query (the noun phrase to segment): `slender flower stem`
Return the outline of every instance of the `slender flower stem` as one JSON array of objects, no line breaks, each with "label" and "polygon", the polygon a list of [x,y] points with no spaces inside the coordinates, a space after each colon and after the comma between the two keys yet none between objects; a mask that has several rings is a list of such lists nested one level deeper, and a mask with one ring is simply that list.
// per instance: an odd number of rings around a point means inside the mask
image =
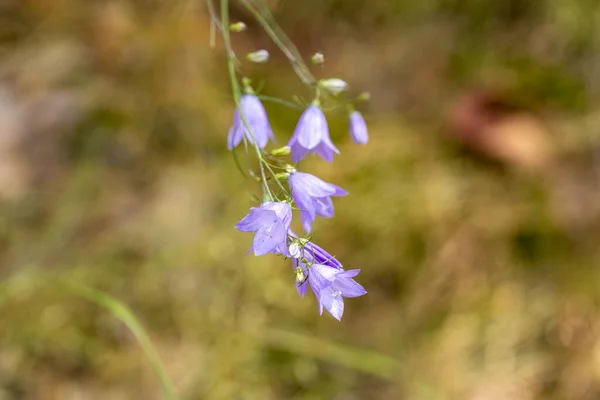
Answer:
[{"label": "slender flower stem", "polygon": [[[262,159],[261,151],[256,140],[253,135],[247,120],[240,107],[241,91],[236,77],[234,61],[233,57],[231,56],[232,52],[231,42],[229,28],[229,0],[221,0],[221,13],[222,33],[227,53],[227,61],[229,74],[236,106],[240,113],[241,120],[252,137],[253,144],[259,159]],[[264,189],[270,200],[274,199],[268,184],[262,162],[259,165]]]},{"label": "slender flower stem", "polygon": [[250,12],[261,25],[265,31],[289,60],[295,72],[304,83],[312,87],[316,86],[317,81],[303,61],[299,52],[295,46],[278,26],[272,22],[273,18],[267,7],[263,5],[259,11],[247,0],[239,0],[242,5]]}]

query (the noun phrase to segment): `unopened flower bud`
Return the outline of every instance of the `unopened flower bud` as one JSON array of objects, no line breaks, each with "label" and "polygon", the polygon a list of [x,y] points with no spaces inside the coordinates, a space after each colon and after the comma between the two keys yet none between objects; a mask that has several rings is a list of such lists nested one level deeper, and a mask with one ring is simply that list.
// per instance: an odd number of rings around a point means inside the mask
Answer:
[{"label": "unopened flower bud", "polygon": [[348,85],[346,82],[340,79],[336,78],[331,78],[329,79],[324,79],[319,82],[320,86],[321,86],[327,89],[331,94],[336,95],[347,89]]},{"label": "unopened flower bud", "polygon": [[370,100],[371,96],[372,95],[368,92],[362,92],[357,98],[358,101],[366,102]]},{"label": "unopened flower bud", "polygon": [[264,63],[268,61],[269,57],[270,56],[268,51],[264,49],[247,54],[246,58],[250,61],[256,63]]},{"label": "unopened flower bud", "polygon": [[283,172],[275,174],[275,178],[278,180],[286,180],[290,177],[290,173],[286,172]]},{"label": "unopened flower bud", "polygon": [[245,31],[247,27],[245,23],[240,21],[241,22],[237,22],[230,25],[230,30],[233,32],[241,32]]},{"label": "unopened flower bud", "polygon": [[324,61],[324,56],[322,53],[318,52],[314,54],[313,54],[311,58],[311,62],[316,65],[323,64],[325,60]]},{"label": "unopened flower bud", "polygon": [[299,266],[295,268],[296,281],[299,285],[300,284],[304,283],[307,279],[307,275],[304,272],[300,266]]},{"label": "unopened flower bud", "polygon": [[291,152],[291,148],[288,146],[285,146],[278,148],[271,151],[271,155],[274,156],[278,157],[279,156],[285,156],[290,154]]}]

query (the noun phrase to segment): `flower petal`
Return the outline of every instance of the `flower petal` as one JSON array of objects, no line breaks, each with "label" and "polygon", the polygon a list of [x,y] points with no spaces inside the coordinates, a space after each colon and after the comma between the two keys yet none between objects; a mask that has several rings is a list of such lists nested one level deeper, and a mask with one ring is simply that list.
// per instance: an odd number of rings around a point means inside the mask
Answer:
[{"label": "flower petal", "polygon": [[286,240],[286,236],[287,232],[280,221],[276,220],[272,225],[262,228],[257,231],[253,241],[254,255],[259,256],[264,255],[271,252],[277,248],[282,242]]},{"label": "flower petal", "polygon": [[336,193],[337,186],[326,182],[311,174],[300,172],[294,172],[289,178],[289,182],[292,187],[307,193],[310,197],[321,197],[333,195]]},{"label": "flower petal", "polygon": [[258,208],[253,207],[250,210],[249,214],[242,218],[235,227],[239,230],[243,232],[255,232],[264,226],[268,226],[272,224],[277,220],[277,216],[275,212],[269,210],[265,210]]},{"label": "flower petal", "polygon": [[326,119],[321,108],[315,105],[312,105],[307,108],[301,116],[297,125],[296,129],[298,132],[297,140],[300,145],[307,149],[311,150],[318,146],[325,135],[329,135]]},{"label": "flower petal", "polygon": [[367,127],[363,117],[359,112],[355,111],[351,113],[350,118],[350,124],[349,128],[351,137],[354,142],[358,144],[366,144],[369,139]]},{"label": "flower petal", "polygon": [[313,204],[314,204],[316,210],[316,214],[323,217],[330,218],[334,216],[334,210],[333,203],[330,197],[323,197],[319,198],[314,198]]},{"label": "flower petal", "polygon": [[299,143],[290,141],[289,146],[291,147],[291,151],[292,159],[295,163],[297,163],[303,159],[309,152],[309,150],[301,146]]}]

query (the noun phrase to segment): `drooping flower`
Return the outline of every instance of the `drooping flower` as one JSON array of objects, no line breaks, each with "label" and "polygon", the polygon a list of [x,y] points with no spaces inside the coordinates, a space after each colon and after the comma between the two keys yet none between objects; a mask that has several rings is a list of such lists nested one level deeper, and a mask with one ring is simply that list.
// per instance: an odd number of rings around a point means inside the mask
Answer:
[{"label": "drooping flower", "polygon": [[305,294],[307,285],[309,284],[319,303],[320,311],[321,316],[324,308],[336,319],[341,320],[344,309],[344,297],[350,298],[361,296],[367,293],[365,289],[353,279],[360,273],[359,269],[345,271],[337,260],[320,247],[308,241],[304,247],[303,252],[303,257],[297,259],[293,259],[293,265],[296,272],[297,280],[297,289],[302,298]]},{"label": "drooping flower", "polygon": [[236,109],[234,115],[234,120],[228,134],[228,149],[231,150],[240,144],[244,134],[250,144],[254,144],[253,137],[260,148],[264,148],[270,139],[275,140],[265,109],[258,97],[252,94],[244,94],[240,100],[240,107],[242,114],[246,120],[248,127],[246,125],[240,115],[240,110]]},{"label": "drooping flower", "polygon": [[333,203],[330,196],[344,196],[348,194],[345,190],[333,184],[324,181],[308,173],[293,172],[287,180],[291,189],[293,199],[300,210],[300,214],[304,230],[310,234],[313,222],[317,215],[327,218],[333,217],[334,213]]},{"label": "drooping flower", "polygon": [[332,142],[330,138],[327,122],[324,113],[318,105],[314,104],[305,109],[298,122],[293,135],[288,144],[292,151],[292,159],[296,163],[302,159],[310,152],[316,153],[325,160],[330,162],[333,161],[333,153],[339,153],[339,151]]},{"label": "drooping flower", "polygon": [[284,202],[264,202],[258,207],[251,208],[249,214],[244,217],[235,227],[242,232],[255,232],[254,240],[249,252],[253,251],[256,256],[260,256],[269,253],[282,254],[287,257],[289,255],[287,245],[288,232],[290,229],[292,214],[290,205]]},{"label": "drooping flower", "polygon": [[358,144],[366,144],[369,138],[368,133],[367,127],[364,119],[361,114],[357,111],[353,111],[349,117],[349,128],[351,137],[354,142]]}]

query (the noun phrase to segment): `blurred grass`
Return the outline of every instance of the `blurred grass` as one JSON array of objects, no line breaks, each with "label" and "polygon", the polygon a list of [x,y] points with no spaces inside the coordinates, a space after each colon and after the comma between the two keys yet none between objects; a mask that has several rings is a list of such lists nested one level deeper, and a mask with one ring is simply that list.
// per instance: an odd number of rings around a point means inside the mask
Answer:
[{"label": "blurred grass", "polygon": [[[127,329],[105,311],[51,285],[33,285],[48,274],[104,292],[126,305],[145,328],[180,399],[597,399],[600,395],[600,317],[598,146],[598,5],[589,0],[490,3],[479,1],[270,1],[276,17],[305,56],[321,49],[327,64],[313,70],[318,77],[339,76],[349,82],[354,94],[369,90],[373,100],[363,109],[370,127],[370,145],[358,147],[349,141],[343,114],[331,115],[331,136],[342,152],[332,165],[313,158],[302,167],[349,190],[350,196],[336,201],[336,218],[317,222],[314,237],[350,268],[359,268],[368,296],[348,300],[343,322],[319,315],[315,299],[297,297],[291,267],[279,257],[244,257],[251,239],[232,228],[252,203],[256,188],[239,174],[224,144],[232,113],[221,43],[210,49],[208,21],[201,2],[172,2],[59,0],[2,3],[0,10],[0,274],[3,283],[17,278],[19,290],[0,298],[0,399],[162,399],[160,382]],[[537,114],[560,154],[553,167],[530,174],[510,167],[495,167],[460,152],[445,137],[445,110],[465,89],[475,87],[498,91],[520,108]],[[262,94],[293,101],[292,96],[310,97],[267,37],[234,1],[231,19],[243,18],[250,30],[233,38],[238,54],[264,47],[274,54],[267,66],[243,66],[255,83],[264,83]],[[300,111],[265,102],[279,142],[286,143]],[[39,275],[29,280],[31,264],[39,266]]]}]

